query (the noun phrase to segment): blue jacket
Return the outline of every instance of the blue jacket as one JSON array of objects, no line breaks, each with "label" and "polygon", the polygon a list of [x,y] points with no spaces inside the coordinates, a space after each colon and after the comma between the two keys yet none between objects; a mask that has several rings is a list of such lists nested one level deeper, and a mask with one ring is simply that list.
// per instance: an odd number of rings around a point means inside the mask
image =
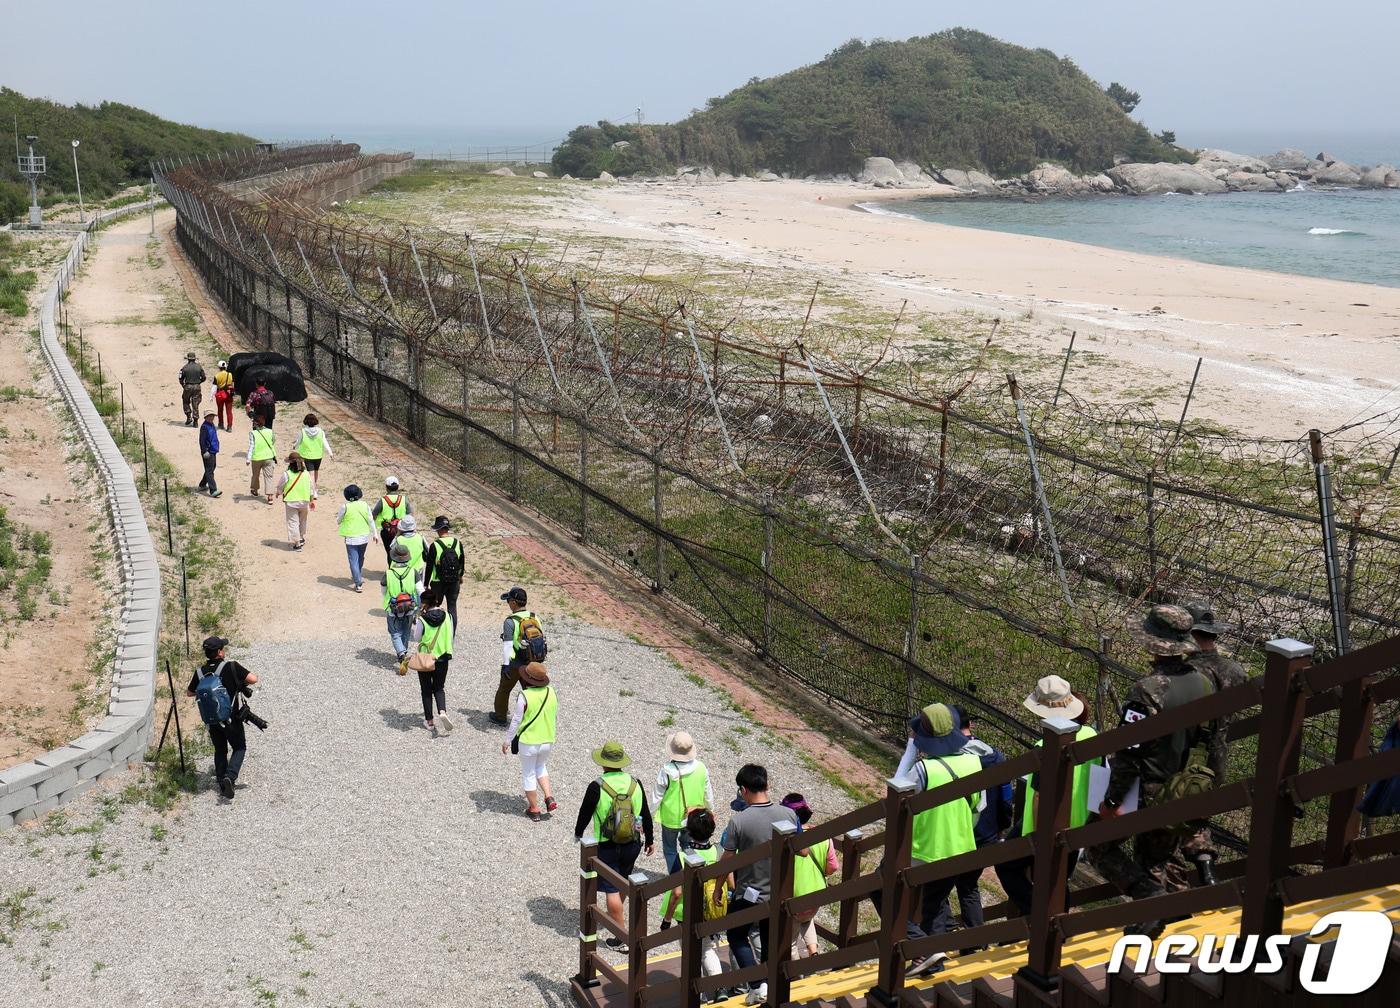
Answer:
[{"label": "blue jacket", "polygon": [[199,432],[199,443],[201,454],[218,454],[220,447],[216,426],[207,422],[202,423]]},{"label": "blue jacket", "polygon": [[[998,840],[1011,823],[1013,792],[1011,783],[1007,782],[995,788],[990,788],[985,792],[986,804],[974,825],[974,836],[977,847]],[[1001,751],[973,737],[961,752],[978,755],[984,770],[1005,761],[1006,757]]]}]

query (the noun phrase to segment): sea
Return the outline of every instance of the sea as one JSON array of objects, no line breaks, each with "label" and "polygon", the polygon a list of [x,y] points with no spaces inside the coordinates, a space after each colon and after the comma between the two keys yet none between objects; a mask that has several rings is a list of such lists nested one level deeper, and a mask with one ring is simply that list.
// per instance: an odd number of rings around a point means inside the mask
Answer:
[{"label": "sea", "polygon": [[[1106,196],[1033,200],[971,200],[919,199],[864,205],[870,212],[901,215],[950,225],[1055,238],[1074,242],[1226,265],[1400,287],[1400,190],[1334,190],[1305,188],[1278,194],[1238,193],[1210,195]],[[1194,147],[1214,147],[1261,156],[1287,146],[1303,149],[1311,156],[1323,151],[1354,165],[1400,164],[1400,135],[1352,134],[1313,138],[1222,132],[1180,139]]]}]

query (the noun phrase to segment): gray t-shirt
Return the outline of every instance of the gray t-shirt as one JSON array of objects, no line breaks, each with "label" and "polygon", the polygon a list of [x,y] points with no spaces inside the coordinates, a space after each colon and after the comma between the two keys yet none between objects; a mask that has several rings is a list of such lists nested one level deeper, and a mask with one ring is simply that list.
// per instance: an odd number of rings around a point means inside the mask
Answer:
[{"label": "gray t-shirt", "polygon": [[[797,815],[790,809],[771,801],[766,803],[747,806],[732,817],[723,837],[723,848],[727,851],[740,853],[772,840],[774,823],[787,822],[799,826]],[[751,887],[765,897],[769,897],[771,885],[771,868],[769,859],[765,858],[748,867],[735,871],[736,895],[742,897],[746,888]]]}]

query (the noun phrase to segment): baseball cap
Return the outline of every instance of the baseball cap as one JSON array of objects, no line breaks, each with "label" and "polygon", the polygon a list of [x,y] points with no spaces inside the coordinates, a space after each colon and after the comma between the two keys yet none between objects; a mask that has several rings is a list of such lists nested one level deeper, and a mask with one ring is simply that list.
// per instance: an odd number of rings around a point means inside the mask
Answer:
[{"label": "baseball cap", "polygon": [[525,589],[515,585],[499,597],[503,601],[516,601],[523,604],[529,600]]},{"label": "baseball cap", "polygon": [[399,482],[396,476],[391,475],[386,477],[385,482],[386,488],[393,489],[399,487]]},{"label": "baseball cap", "polygon": [[226,647],[229,642],[227,638],[216,636],[209,636],[203,642],[203,648],[206,653],[211,653],[216,652],[220,649]]}]

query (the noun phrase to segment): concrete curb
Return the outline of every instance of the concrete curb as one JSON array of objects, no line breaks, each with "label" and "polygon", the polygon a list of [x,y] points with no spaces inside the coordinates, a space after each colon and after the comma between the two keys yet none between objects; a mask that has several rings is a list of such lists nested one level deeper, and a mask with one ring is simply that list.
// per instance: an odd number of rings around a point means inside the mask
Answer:
[{"label": "concrete curb", "polygon": [[57,324],[59,300],[81,263],[96,224],[152,209],[150,203],[139,203],[102,214],[77,237],[45,294],[40,309],[41,346],[51,373],[80,430],[104,485],[122,583],[113,677],[107,716],[88,732],[63,747],[0,772],[0,829],[37,817],[77,797],[100,781],[117,775],[142,758],[149,740],[153,719],[161,604],[160,574],[156,554],[131,471],[59,342]]}]

